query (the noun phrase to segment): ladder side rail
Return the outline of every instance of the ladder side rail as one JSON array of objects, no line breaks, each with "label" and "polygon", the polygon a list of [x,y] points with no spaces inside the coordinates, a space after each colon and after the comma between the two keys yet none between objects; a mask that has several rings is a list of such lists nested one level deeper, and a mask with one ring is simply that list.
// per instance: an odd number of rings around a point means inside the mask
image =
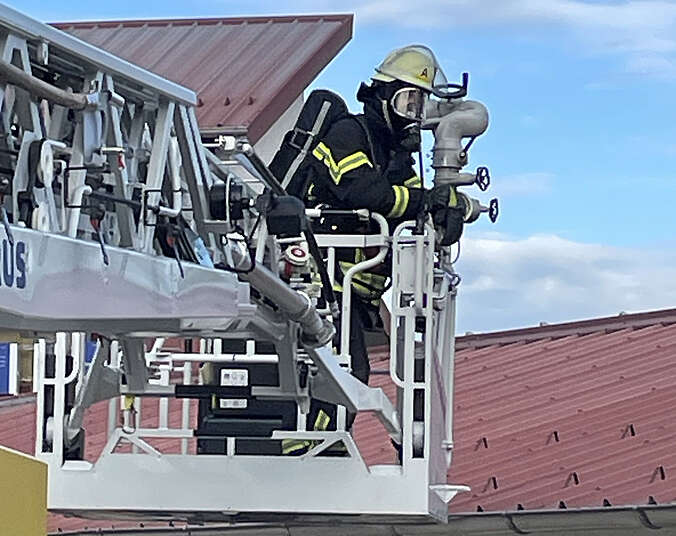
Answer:
[{"label": "ladder side rail", "polygon": [[[209,230],[205,223],[210,220],[207,182],[203,175],[205,171],[200,164],[199,152],[203,150],[199,139],[195,139],[190,122],[188,111],[185,105],[178,105],[175,109],[174,125],[179,144],[179,149],[182,161],[182,170],[190,196],[193,220],[197,231],[204,241],[213,258],[216,250],[217,240]],[[207,167],[206,172],[210,173]]]},{"label": "ladder side rail", "polygon": [[45,418],[44,414],[45,402],[45,391],[46,357],[46,339],[40,338],[34,344],[34,356],[36,379],[36,428],[35,447],[34,452],[37,457],[44,453],[44,428]]},{"label": "ladder side rail", "polygon": [[[87,173],[86,166],[88,164],[86,155],[87,147],[94,143],[92,137],[96,135],[95,122],[99,119],[96,117],[92,118],[91,112],[80,111],[75,113],[75,124],[68,168],[63,175],[67,178],[67,188],[64,183],[63,194],[66,208],[65,219],[68,223],[66,229],[66,235],[72,238],[77,238],[80,225],[80,217],[85,194],[91,191],[85,183]],[[103,72],[95,71],[85,75],[83,87],[88,88],[101,85],[103,81]]]},{"label": "ladder side rail", "polygon": [[[402,429],[402,462],[405,467],[415,458],[429,458],[429,438],[431,364],[434,316],[432,303],[434,256],[434,229],[427,224],[423,235],[414,234],[415,222],[409,221],[399,225],[393,234],[393,261],[392,306],[390,322],[390,376],[397,388],[397,409],[401,415]],[[425,401],[423,420],[415,421],[414,402],[417,390],[423,390]],[[416,359],[419,352],[424,360],[425,370],[423,382],[416,379]],[[425,328],[422,334],[418,332],[417,317],[424,318]],[[416,347],[420,345],[420,353]]]},{"label": "ladder side rail", "polygon": [[154,210],[159,204],[161,192],[165,177],[165,170],[167,162],[170,134],[170,130],[173,123],[174,102],[168,101],[160,101],[156,119],[150,158],[143,197],[144,201],[144,209],[140,222],[140,227],[143,231],[142,251],[149,253],[153,250],[153,243],[157,218]]},{"label": "ladder side rail", "polygon": [[[189,429],[190,425],[190,407],[191,409],[190,399],[185,398],[181,404],[181,428],[185,430]],[[185,361],[182,366],[183,370],[183,384],[188,385],[192,384],[192,362],[188,361]],[[188,454],[188,438],[182,438],[180,442],[180,451],[183,456]]]},{"label": "ladder side rail", "polygon": [[[133,212],[130,206],[121,204],[116,206],[117,221],[120,234],[120,241],[119,246],[137,249],[140,244]],[[108,118],[108,131],[105,135],[109,146],[123,148],[124,143],[121,120],[122,111],[114,98],[109,98],[106,107]],[[129,176],[126,166],[120,163],[120,153],[108,153],[107,160],[115,179],[114,193],[117,197],[127,200],[131,200],[131,192],[129,188]],[[111,75],[106,75],[103,79],[103,89],[115,95],[115,85]]]}]

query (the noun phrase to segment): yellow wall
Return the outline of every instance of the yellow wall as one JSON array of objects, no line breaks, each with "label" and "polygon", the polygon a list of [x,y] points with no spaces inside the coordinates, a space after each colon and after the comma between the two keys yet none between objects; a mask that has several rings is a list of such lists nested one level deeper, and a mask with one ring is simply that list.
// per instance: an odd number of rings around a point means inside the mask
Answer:
[{"label": "yellow wall", "polygon": [[47,465],[30,456],[0,446],[0,535],[25,536],[45,536],[47,531],[46,527],[47,517],[46,503],[47,499]]}]

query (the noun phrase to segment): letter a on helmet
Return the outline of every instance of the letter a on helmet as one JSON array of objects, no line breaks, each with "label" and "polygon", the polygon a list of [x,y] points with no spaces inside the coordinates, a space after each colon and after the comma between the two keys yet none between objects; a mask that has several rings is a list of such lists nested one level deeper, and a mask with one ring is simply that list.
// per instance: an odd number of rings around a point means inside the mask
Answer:
[{"label": "letter a on helmet", "polygon": [[376,73],[371,79],[386,82],[398,80],[436,94],[446,89],[447,80],[433,53],[428,47],[421,45],[410,45],[405,47],[392,51],[376,69]]}]

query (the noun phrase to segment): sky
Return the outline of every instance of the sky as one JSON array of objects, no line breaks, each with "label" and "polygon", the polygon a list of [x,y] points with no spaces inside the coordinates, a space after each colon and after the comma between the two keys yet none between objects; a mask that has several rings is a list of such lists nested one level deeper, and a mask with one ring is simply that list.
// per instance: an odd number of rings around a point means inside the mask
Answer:
[{"label": "sky", "polygon": [[654,0],[357,0],[334,1],[314,0],[242,2],[219,0],[158,0],[85,3],[72,1],[16,0],[10,6],[43,21],[324,13],[355,13],[354,38],[320,75],[312,87],[328,87],[343,95],[354,112],[359,111],[354,95],[360,82],[368,80],[374,69],[391,49],[416,42],[432,47],[450,81],[459,81],[463,70],[470,73],[469,98],[483,102],[490,112],[490,129],[472,145],[468,170],[484,164],[491,170],[492,186],[486,193],[468,187],[467,193],[486,202],[492,197],[500,198],[501,214],[496,225],[483,220],[466,227],[457,268],[463,279],[459,293],[458,332],[491,331],[665,308],[676,307],[676,111],[676,1]]}]

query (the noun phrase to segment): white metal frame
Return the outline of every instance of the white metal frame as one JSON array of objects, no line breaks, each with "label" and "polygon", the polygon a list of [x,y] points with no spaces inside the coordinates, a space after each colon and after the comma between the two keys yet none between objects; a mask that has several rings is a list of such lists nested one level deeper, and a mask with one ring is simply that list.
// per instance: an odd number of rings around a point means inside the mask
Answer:
[{"label": "white metal frame", "polygon": [[[267,235],[264,220],[256,233],[255,263],[229,220],[211,220],[208,189],[218,180],[246,184],[202,148],[191,92],[0,5],[0,70],[12,61],[24,80],[0,85],[0,161],[13,169],[11,199],[1,200],[2,228],[18,277],[0,287],[0,330],[20,331],[35,336],[37,411],[36,455],[49,465],[49,509],[67,514],[105,516],[133,515],[174,519],[270,519],[277,515],[354,515],[401,519],[405,517],[447,519],[447,503],[465,487],[445,483],[452,447],[452,398],[455,279],[446,251],[437,249],[435,231],[430,225],[417,235],[411,222],[400,225],[390,238],[385,217],[366,213],[380,225],[380,232],[370,236],[336,235],[317,236],[319,246],[327,249],[329,273],[334,278],[335,248],[378,247],[378,255],[354,266],[344,276],[340,356],[332,350],[331,327],[310,301],[287,285],[277,274],[282,241]],[[217,362],[224,359],[215,341],[197,355],[163,355],[158,344],[147,354],[143,338],[168,336],[262,340],[274,343],[280,370],[280,388],[258,389],[257,396],[295,400],[302,410],[297,431],[274,431],[272,439],[310,439],[319,443],[301,457],[235,455],[231,441],[226,455],[190,454],[189,402],[183,402],[180,428],[168,427],[168,400],[177,394],[177,383],[193,384],[192,361]],[[349,323],[352,277],[382,262],[390,249],[393,255],[391,377],[397,388],[397,403],[350,375]],[[349,432],[306,432],[303,414],[311,397],[342,405],[339,421],[344,424],[345,412],[372,411],[402,448],[400,464],[367,466]],[[159,218],[182,216],[214,263],[223,262],[231,271],[166,257],[154,230]],[[108,444],[94,463],[65,456],[77,443],[88,407],[108,400]],[[132,410],[120,401],[122,397],[159,398],[159,427],[142,426],[141,403]],[[31,74],[37,64],[68,81],[68,87],[49,86],[49,98],[31,87],[41,81]],[[155,438],[180,439],[181,453],[165,454],[151,444]],[[94,332],[100,343],[92,363],[85,368],[84,342]],[[35,197],[33,216],[22,221],[18,210],[24,194]],[[312,366],[309,386],[300,386],[296,365],[302,359]],[[338,440],[346,446],[347,457],[322,457],[322,451]],[[99,222],[82,205],[93,200],[107,208]],[[59,103],[57,92],[84,98],[83,106]],[[232,147],[251,157],[247,142],[234,140]],[[424,414],[414,414],[414,398],[424,396]],[[415,378],[416,360],[424,360],[423,378]],[[41,142],[38,164],[30,163],[37,142]],[[29,187],[34,173],[42,177],[44,185]],[[254,227],[255,213],[243,222],[248,233]],[[75,387],[75,400],[67,401],[68,386]],[[116,445],[130,443],[130,452],[120,452]],[[246,359],[264,360],[270,357],[250,355]],[[321,210],[311,210],[309,217],[321,216]],[[47,376],[48,363],[56,372]]]},{"label": "white metal frame", "polygon": [[[234,455],[234,438],[228,440],[227,455],[189,455],[187,445],[194,433],[189,427],[189,404],[183,401],[181,429],[168,428],[168,405],[160,401],[159,427],[142,427],[138,405],[135,429],[125,431],[116,401],[111,400],[108,443],[95,464],[81,461],[62,461],[60,449],[48,453],[42,447],[42,437],[36,441],[38,456],[50,466],[50,507],[55,511],[81,515],[132,514],[192,520],[222,518],[272,519],[272,512],[315,514],[361,514],[384,519],[431,515],[440,520],[446,519],[447,505],[454,495],[469,488],[447,484],[446,477],[452,446],[452,349],[439,352],[434,349],[451,347],[454,300],[451,271],[435,270],[434,230],[428,226],[424,235],[412,235],[413,221],[398,227],[392,239],[394,270],[391,336],[393,341],[391,378],[398,386],[398,404],[402,426],[401,435],[391,434],[402,442],[402,464],[367,466],[349,432],[307,432],[300,420],[297,432],[274,432],[272,439],[307,439],[319,442],[301,457]],[[203,341],[199,353],[189,354],[163,352],[159,341],[145,357],[158,372],[150,382],[165,387],[177,371],[185,384],[193,381],[190,365],[195,362],[262,361],[279,360],[277,356],[221,354],[219,339],[209,342]],[[82,380],[84,370],[65,378],[66,334],[58,334],[55,346],[57,379],[42,378],[41,385],[62,386],[55,394],[55,407],[61,407],[65,383]],[[164,454],[145,441],[150,438],[182,439],[182,454]],[[349,247],[375,242],[385,244],[390,239],[374,236],[367,238],[338,237],[337,243]],[[413,399],[416,389],[425,393],[425,413],[422,421],[413,422]],[[344,458],[325,458],[318,455],[338,440],[344,444],[349,455]],[[413,378],[415,360],[425,357],[425,380]],[[414,317],[424,316],[427,329],[416,335]],[[121,441],[133,444],[132,453],[119,453],[114,449]]]}]

